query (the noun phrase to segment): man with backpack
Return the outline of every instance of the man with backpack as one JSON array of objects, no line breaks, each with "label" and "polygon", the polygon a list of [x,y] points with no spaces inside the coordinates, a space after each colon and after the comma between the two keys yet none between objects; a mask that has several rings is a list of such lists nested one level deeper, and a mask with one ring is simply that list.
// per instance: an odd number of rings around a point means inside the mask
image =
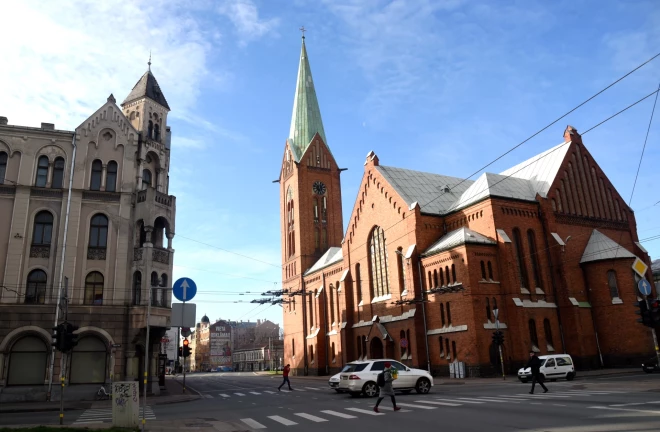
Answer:
[{"label": "man with backpack", "polygon": [[390,362],[386,362],[384,366],[383,372],[379,373],[377,377],[377,384],[379,387],[379,397],[375,406],[373,409],[377,414],[379,411],[378,407],[385,396],[390,396],[393,406],[393,410],[397,411],[401,409],[396,404],[396,402],[393,387],[393,382],[396,371],[392,369]]}]

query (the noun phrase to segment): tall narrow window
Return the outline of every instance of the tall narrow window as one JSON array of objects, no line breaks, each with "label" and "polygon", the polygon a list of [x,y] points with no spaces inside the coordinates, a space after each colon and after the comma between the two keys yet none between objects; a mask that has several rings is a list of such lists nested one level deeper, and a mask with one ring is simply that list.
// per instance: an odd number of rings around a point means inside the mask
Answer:
[{"label": "tall narrow window", "polygon": [[296,352],[295,354],[295,339],[292,339],[292,355],[295,359]]},{"label": "tall narrow window", "polygon": [[148,187],[152,187],[152,175],[150,170],[146,169],[144,169],[142,175],[142,189],[144,190]]},{"label": "tall narrow window", "polygon": [[403,360],[407,358],[407,343],[405,347],[404,346],[404,341],[406,336],[404,330],[400,330],[400,338],[399,343],[401,354],[400,358]]},{"label": "tall narrow window", "polygon": [[310,360],[313,364],[314,362],[314,347],[313,345],[309,345],[310,355]]},{"label": "tall narrow window", "polygon": [[50,212],[46,211],[40,211],[36,216],[34,222],[34,228],[33,232],[32,245],[42,246],[51,244],[52,231],[53,225],[53,216]]},{"label": "tall narrow window", "polygon": [[486,274],[485,265],[484,261],[481,261],[480,264],[481,270],[482,280],[485,280],[486,278]]},{"label": "tall narrow window", "polygon": [[314,198],[314,205],[313,203],[314,209],[314,221],[317,222],[319,221],[319,212],[318,199],[316,198]]},{"label": "tall narrow window", "polygon": [[443,328],[446,324],[445,319],[445,310],[444,303],[440,303],[441,321]]},{"label": "tall narrow window", "polygon": [[440,269],[439,273],[440,281],[439,279],[440,286],[445,286],[445,282],[444,280],[443,273],[442,269]]},{"label": "tall narrow window", "polygon": [[617,282],[616,273],[614,270],[610,270],[607,272],[608,284],[609,288],[611,297],[613,299],[615,298],[619,298],[619,292]]},{"label": "tall narrow window", "polygon": [[491,262],[492,261],[488,261],[487,265],[488,271],[488,276],[490,280],[494,280],[492,267]]},{"label": "tall narrow window", "polygon": [[114,192],[116,191],[116,186],[118,166],[117,162],[114,161],[110,161],[107,166],[106,183],[105,191]]},{"label": "tall narrow window", "polygon": [[332,284],[330,284],[329,289],[329,297],[330,319],[329,326],[331,327],[334,322],[335,324],[335,319],[334,298],[334,288]]},{"label": "tall narrow window", "polygon": [[321,238],[322,246],[323,250],[326,250],[328,246],[326,245],[328,244],[327,239],[327,230],[326,228],[322,228],[321,233]]},{"label": "tall narrow window", "polygon": [[437,270],[434,270],[433,273],[433,288],[438,287],[438,277]]},{"label": "tall narrow window", "polygon": [[375,296],[382,296],[390,293],[388,270],[388,260],[384,230],[380,227],[376,226],[372,231],[371,235],[370,244],[371,281],[372,285],[372,290]]},{"label": "tall narrow window", "polygon": [[356,286],[358,305],[362,302],[362,298],[361,269],[360,263],[357,263],[355,267],[355,276]]},{"label": "tall narrow window", "polygon": [[102,274],[98,272],[92,272],[87,275],[85,281],[85,304],[90,305],[101,305],[103,302],[103,292],[104,278]]},{"label": "tall narrow window", "polygon": [[446,303],[447,317],[447,321],[450,326],[452,325],[451,311],[450,308],[450,302],[448,302]]},{"label": "tall narrow window", "polygon": [[452,282],[455,284],[457,281],[456,273],[456,269],[454,264],[453,263],[451,267],[452,275]]},{"label": "tall narrow window", "polygon": [[446,281],[447,285],[449,285],[451,280],[450,277],[449,268],[447,265],[445,268],[445,273]]},{"label": "tall narrow window", "polygon": [[107,247],[108,219],[105,215],[101,214],[96,214],[91,220],[90,226],[90,230],[89,247],[92,248],[104,249]]},{"label": "tall narrow window", "polygon": [[159,124],[155,124],[154,127],[154,138],[156,141],[160,141],[160,128]]},{"label": "tall narrow window", "polygon": [[399,284],[401,295],[405,291],[406,287],[405,286],[405,270],[403,256],[402,249],[400,246],[397,250],[397,265]]},{"label": "tall narrow window", "polygon": [[357,356],[358,360],[361,360],[362,358],[362,345],[360,336],[357,336],[356,344],[357,350]]},{"label": "tall narrow window", "polygon": [[521,287],[526,288],[530,287],[526,267],[524,262],[522,244],[520,232],[518,228],[513,228],[514,245],[515,251],[521,285]]},{"label": "tall narrow window", "polygon": [[457,358],[457,354],[456,343],[455,341],[452,341],[452,348],[453,358],[456,362]]},{"label": "tall narrow window", "polygon": [[532,349],[535,351],[538,351],[538,340],[535,321],[531,318],[528,322],[530,341],[532,345]]},{"label": "tall narrow window", "polygon": [[8,156],[6,152],[0,152],[0,184],[4,184],[5,177],[7,164]]},{"label": "tall narrow window", "polygon": [[58,189],[63,188],[64,173],[65,163],[64,159],[61,157],[57,157],[54,162],[53,177],[51,185],[51,188],[55,188]]},{"label": "tall narrow window", "polygon": [[152,138],[153,134],[153,123],[150,119],[148,122],[148,127],[147,134],[148,138]]},{"label": "tall narrow window", "polygon": [[47,277],[46,273],[42,270],[33,270],[28,275],[25,299],[25,303],[32,304],[43,304],[45,300]]},{"label": "tall narrow window", "polygon": [[323,196],[322,201],[322,222],[326,222],[327,220],[327,197],[325,196]]},{"label": "tall narrow window", "polygon": [[547,318],[545,319],[544,320],[544,327],[546,343],[548,347],[547,347],[549,351],[554,351],[554,345],[552,336],[552,332],[550,322]]},{"label": "tall narrow window", "polygon": [[532,262],[533,275],[535,286],[539,288],[543,288],[541,273],[536,245],[534,232],[531,229],[527,231],[530,257]]},{"label": "tall narrow window", "polygon": [[92,164],[91,170],[90,185],[90,190],[94,190],[96,191],[100,190],[101,185],[102,173],[102,162],[99,160],[94,160]]},{"label": "tall narrow window", "polygon": [[490,298],[486,298],[486,311],[487,319],[490,323],[491,319],[491,311],[489,299]]},{"label": "tall narrow window", "polygon": [[48,175],[49,160],[47,156],[41,156],[38,160],[37,172],[36,176],[35,185],[37,187],[45,187],[47,183]]},{"label": "tall narrow window", "polygon": [[133,275],[133,304],[138,306],[141,302],[142,283],[141,282],[141,274],[139,271],[135,271]]},{"label": "tall narrow window", "polygon": [[315,231],[315,249],[318,250],[320,249],[320,233],[318,228],[316,228]]},{"label": "tall narrow window", "polygon": [[449,339],[445,339],[445,345],[446,351],[445,349],[446,357],[449,361],[450,357],[450,343]]},{"label": "tall narrow window", "polygon": [[433,288],[432,277],[431,271],[428,271],[428,285],[427,287],[429,290]]},{"label": "tall narrow window", "polygon": [[406,330],[406,337],[408,346],[407,349],[408,355],[408,359],[412,359],[412,341],[410,335],[410,330]]},{"label": "tall narrow window", "polygon": [[444,351],[443,338],[441,335],[439,338],[439,347],[440,357],[443,357],[444,355]]}]

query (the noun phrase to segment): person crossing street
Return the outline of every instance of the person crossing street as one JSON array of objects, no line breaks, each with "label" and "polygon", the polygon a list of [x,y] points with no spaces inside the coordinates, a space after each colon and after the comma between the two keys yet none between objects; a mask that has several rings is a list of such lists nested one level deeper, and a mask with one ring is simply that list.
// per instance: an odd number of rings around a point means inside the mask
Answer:
[{"label": "person crossing street", "polygon": [[288,387],[290,391],[294,390],[291,387],[289,379],[290,365],[291,364],[288,364],[284,367],[283,372],[283,381],[279,387],[278,386],[278,391],[281,391],[281,387],[285,384],[288,384]]},{"label": "person crossing street", "polygon": [[530,394],[534,394],[535,385],[537,381],[544,390],[544,394],[548,392],[547,387],[543,384],[543,379],[540,373],[540,368],[542,364],[541,360],[538,357],[534,351],[530,351],[530,358],[526,366],[526,367],[531,369],[532,377],[532,385],[531,389]]},{"label": "person crossing street", "polygon": [[401,409],[396,404],[395,396],[393,388],[393,384],[394,378],[397,374],[397,371],[392,368],[390,362],[386,362],[384,366],[384,370],[379,375],[377,379],[377,383],[379,387],[379,397],[373,410],[377,413],[379,412],[378,406],[384,398],[386,396],[390,396],[393,406],[393,410],[397,411]]}]

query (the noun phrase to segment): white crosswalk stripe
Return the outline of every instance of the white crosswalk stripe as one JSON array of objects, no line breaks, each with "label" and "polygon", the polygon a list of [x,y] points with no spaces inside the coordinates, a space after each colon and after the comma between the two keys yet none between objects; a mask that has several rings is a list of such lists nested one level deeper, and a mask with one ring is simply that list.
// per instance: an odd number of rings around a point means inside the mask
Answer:
[{"label": "white crosswalk stripe", "polygon": [[250,391],[252,392],[248,392],[255,395],[259,395],[262,393],[256,392]]},{"label": "white crosswalk stripe", "polygon": [[280,416],[269,416],[267,417],[274,421],[275,421],[284,425],[287,426],[297,425],[298,423],[292,421]]},{"label": "white crosswalk stripe", "polygon": [[[73,423],[74,425],[98,423],[111,422],[112,420],[112,408],[105,408],[101,409],[89,409],[84,411],[77,420]],[[150,406],[147,406],[145,412],[145,419],[150,420],[155,420],[156,417],[152,410]],[[140,407],[139,414],[139,418],[142,419],[142,407]]]},{"label": "white crosswalk stripe", "polygon": [[263,392],[270,394],[274,394],[277,392],[267,390]]},{"label": "white crosswalk stripe", "polygon": [[353,419],[358,417],[351,415],[335,411],[329,410],[323,410],[322,413],[338,417],[346,419]]},{"label": "white crosswalk stripe", "polygon": [[435,405],[448,406],[460,406],[463,404],[459,403],[444,402],[436,401],[429,401],[421,400],[417,400],[414,402],[420,403],[431,404]]},{"label": "white crosswalk stripe", "polygon": [[222,396],[223,398],[227,398],[231,397],[227,394],[219,394],[219,396]]},{"label": "white crosswalk stripe", "polygon": [[247,425],[249,427],[253,429],[264,429],[267,427],[262,424],[250,418],[245,418],[240,420]]},{"label": "white crosswalk stripe", "polygon": [[504,403],[519,403],[523,401],[521,401],[510,399],[503,399],[491,398],[483,397],[479,397],[476,399],[489,402]]},{"label": "white crosswalk stripe", "polygon": [[[379,410],[382,410],[394,412],[394,410],[392,406],[381,406],[383,405],[379,406]],[[398,412],[406,413],[404,412],[411,412],[411,410],[401,409],[400,408]]]},{"label": "white crosswalk stripe", "polygon": [[240,396],[245,396],[245,394],[241,393],[234,393],[235,395]]},{"label": "white crosswalk stripe", "polygon": [[397,403],[398,406],[401,406],[413,408],[417,408],[429,410],[430,409],[435,409],[438,407],[432,407],[428,406],[411,404],[405,403]]},{"label": "white crosswalk stripe", "polygon": [[320,390],[319,388],[305,387],[304,387],[305,389],[312,390]]},{"label": "white crosswalk stripe", "polygon": [[307,419],[311,421],[319,423],[322,422],[326,422],[329,420],[306,413],[294,413],[294,415]]},{"label": "white crosswalk stripe", "polygon": [[374,416],[385,415],[384,413],[377,413],[372,410],[367,410],[358,408],[354,408],[350,407],[352,408],[346,408],[346,410],[347,410],[360,413]]},{"label": "white crosswalk stripe", "polygon": [[448,399],[442,399],[436,398],[436,400],[441,401],[453,403],[457,403],[478,404],[482,404],[486,402],[481,401],[466,400]]}]

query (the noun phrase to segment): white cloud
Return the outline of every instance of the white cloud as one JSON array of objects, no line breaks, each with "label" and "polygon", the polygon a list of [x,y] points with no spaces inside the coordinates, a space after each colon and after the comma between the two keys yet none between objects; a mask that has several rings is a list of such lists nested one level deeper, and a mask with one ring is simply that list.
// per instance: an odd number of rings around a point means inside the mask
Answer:
[{"label": "white cloud", "polygon": [[3,45],[3,66],[0,71],[0,112],[7,116],[12,124],[37,125],[42,121],[53,122],[60,128],[74,128],[101,105],[112,92],[120,103],[146,69],[149,50],[153,52],[152,69],[162,87],[175,116],[190,110],[197,100],[201,81],[208,72],[206,68],[207,56],[212,47],[207,40],[218,39],[217,30],[208,38],[199,22],[185,8],[186,2],[171,0],[156,2],[140,0],[108,3],[85,0],[69,0],[54,2],[27,1],[17,2],[4,9],[3,24],[0,28],[0,40],[9,41]]},{"label": "white cloud", "polygon": [[218,7],[218,11],[222,14],[228,17],[235,27],[241,39],[241,45],[245,45],[251,41],[258,39],[274,30],[279,25],[279,19],[275,18],[265,19],[260,19],[257,7],[252,0],[226,0]]}]

